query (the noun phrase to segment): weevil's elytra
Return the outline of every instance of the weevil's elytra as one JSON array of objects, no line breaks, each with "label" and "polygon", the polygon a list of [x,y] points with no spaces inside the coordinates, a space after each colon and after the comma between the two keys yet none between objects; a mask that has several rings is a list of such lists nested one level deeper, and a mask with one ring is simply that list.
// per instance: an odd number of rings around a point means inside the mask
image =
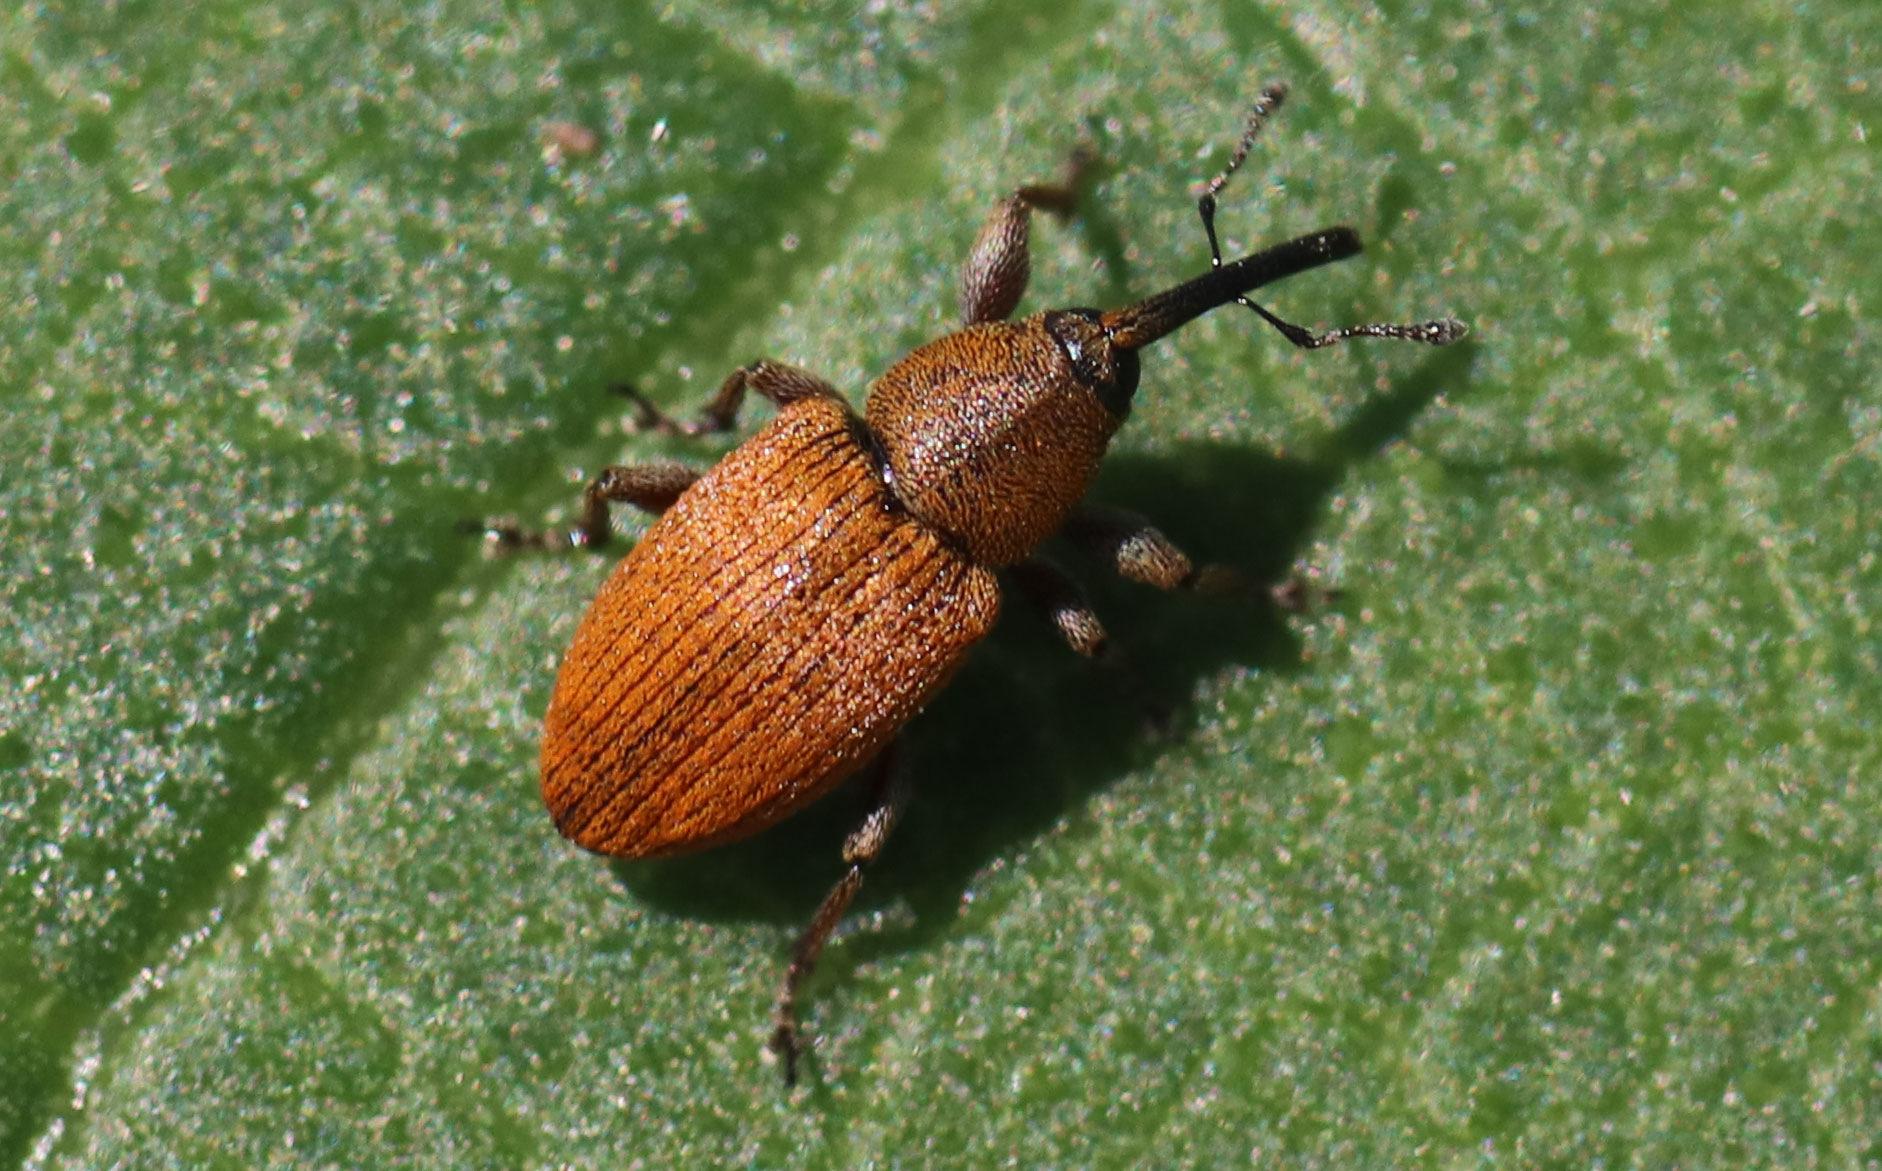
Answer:
[{"label": "weevil's elytra", "polygon": [[1144,519],[1084,500],[1108,443],[1128,415],[1139,381],[1138,351],[1216,307],[1238,302],[1303,349],[1363,336],[1448,344],[1466,332],[1457,320],[1360,325],[1314,334],[1248,299],[1255,288],[1357,254],[1361,243],[1351,228],[1325,228],[1224,264],[1214,228],[1216,200],[1285,91],[1265,90],[1228,165],[1198,202],[1213,263],[1202,275],[1119,310],[1059,309],[1008,322],[1028,283],[1030,212],[1073,209],[1073,184],[1022,187],[1000,202],[977,238],[962,275],[963,328],[910,352],[874,382],[860,416],[825,381],[803,370],[763,360],[733,371],[693,427],[674,422],[628,387],[642,424],[669,430],[730,430],[747,389],[776,405],[778,417],[704,475],[675,464],[608,467],[587,487],[581,521],[566,537],[526,534],[509,523],[478,526],[504,546],[599,546],[609,541],[609,504],[625,502],[661,515],[597,595],[565,655],[544,726],[541,791],[560,832],[589,849],[623,858],[677,854],[744,836],[774,823],[866,765],[871,808],[843,846],[844,872],[796,943],[776,1005],[771,1044],[791,1082],[800,1050],[796,995],[906,804],[906,778],[888,763],[896,733],[947,682],[993,625],[1001,604],[998,569],[1085,655],[1100,653],[1105,631],[1074,581],[1032,551],[1055,532],[1122,575],[1164,589],[1209,587],[1233,576],[1218,566],[1198,566]]},{"label": "weevil's elytra", "polygon": [[627,858],[671,854],[750,834],[788,814],[861,765],[953,674],[970,646],[992,628],[1000,595],[991,571],[969,561],[925,525],[884,505],[884,484],[869,453],[856,441],[848,408],[830,398],[797,401],[683,495],[611,575],[578,629],[558,678],[543,734],[542,791],[560,831],[588,849]]}]

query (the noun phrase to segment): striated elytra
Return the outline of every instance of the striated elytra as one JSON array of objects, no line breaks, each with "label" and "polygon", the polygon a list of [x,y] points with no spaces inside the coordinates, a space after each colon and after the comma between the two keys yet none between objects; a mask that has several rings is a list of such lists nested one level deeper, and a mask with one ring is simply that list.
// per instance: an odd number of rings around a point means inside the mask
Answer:
[{"label": "striated elytra", "polygon": [[992,624],[1000,602],[995,576],[896,505],[852,414],[837,401],[816,396],[794,403],[685,493],[619,565],[591,606],[563,662],[544,728],[541,788],[559,829],[578,844],[608,855],[643,858],[691,850],[748,834],[786,815],[871,758],[944,681]]},{"label": "striated elytra", "polygon": [[1003,574],[1084,655],[1102,651],[1104,630],[1072,580],[1033,550],[1056,533],[1123,575],[1167,590],[1219,583],[1226,574],[1193,562],[1145,520],[1083,500],[1110,439],[1126,418],[1140,376],[1137,351],[1215,307],[1239,301],[1304,349],[1360,335],[1447,344],[1466,332],[1457,320],[1348,327],[1318,334],[1278,318],[1246,296],[1261,285],[1357,254],[1361,243],[1351,228],[1331,227],[1223,264],[1212,220],[1218,195],[1285,94],[1277,85],[1262,94],[1229,165],[1208,187],[1199,206],[1215,265],[1201,276],[1120,310],[1064,309],[1008,321],[1028,282],[1031,211],[1071,211],[1078,180],[1020,188],[999,204],[978,236],[963,273],[962,329],[903,356],[871,387],[861,416],[825,381],[797,368],[761,360],[731,373],[696,425],[678,425],[632,391],[644,426],[690,431],[730,429],[747,389],[776,404],[778,416],[704,475],[675,464],[608,467],[587,488],[581,522],[570,534],[527,534],[509,523],[476,525],[503,546],[598,546],[609,540],[609,504],[628,503],[660,515],[595,597],[563,661],[543,727],[541,792],[559,830],[583,848],[634,859],[689,852],[760,831],[867,767],[869,811],[844,845],[845,871],[797,942],[778,997],[771,1044],[792,1082],[800,1048],[796,995],[904,807],[907,789],[888,758],[896,734],[950,679],[997,619]]}]

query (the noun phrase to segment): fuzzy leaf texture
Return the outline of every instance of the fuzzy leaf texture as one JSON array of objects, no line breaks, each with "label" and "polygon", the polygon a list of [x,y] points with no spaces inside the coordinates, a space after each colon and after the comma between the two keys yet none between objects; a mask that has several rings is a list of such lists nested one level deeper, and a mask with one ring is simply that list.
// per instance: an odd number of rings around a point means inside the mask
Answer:
[{"label": "fuzzy leaf texture", "polygon": [[[0,17],[0,671],[0,1159],[7,1167],[1053,1167],[1866,1166],[1882,1159],[1882,843],[1877,303],[1877,6],[1756,3],[1648,14],[1564,4],[714,4],[208,3],[21,6]],[[559,840],[535,795],[536,735],[559,654],[611,558],[490,558],[454,524],[485,513],[567,523],[583,477],[618,459],[711,461],[725,446],[630,434],[608,384],[628,378],[679,410],[758,354],[813,368],[855,396],[902,351],[951,328],[958,265],[993,200],[1088,144],[1102,161],[1081,214],[1037,223],[1031,309],[1131,301],[1207,266],[1192,190],[1224,164],[1247,106],[1269,79],[1294,86],[1220,213],[1229,252],[1348,222],[1368,251],[1263,293],[1272,310],[1314,326],[1459,315],[1475,332],[1450,350],[1368,341],[1305,354],[1231,306],[1145,352],[1143,388],[1097,493],[1152,517],[1192,553],[1267,579],[1302,571],[1341,592],[1308,616],[1128,587],[1080,566],[1127,666],[1108,676],[1074,659],[1020,603],[907,741],[917,800],[809,989],[806,1085],[787,1096],[762,1049],[787,944],[832,879],[857,797],[846,790],[752,842],[673,862],[612,866]]]}]

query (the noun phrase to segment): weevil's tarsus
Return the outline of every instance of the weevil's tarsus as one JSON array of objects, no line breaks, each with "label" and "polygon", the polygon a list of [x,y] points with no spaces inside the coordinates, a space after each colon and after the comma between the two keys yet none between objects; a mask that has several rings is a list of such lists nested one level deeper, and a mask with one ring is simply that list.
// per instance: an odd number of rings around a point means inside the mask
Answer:
[{"label": "weevil's tarsus", "polygon": [[1074,214],[1084,197],[1084,193],[1098,158],[1096,151],[1088,142],[1073,149],[1067,156],[1058,181],[1044,184],[1029,184],[1018,188],[1016,193],[1032,207],[1065,219]]},{"label": "weevil's tarsus", "polygon": [[1342,590],[1297,576],[1269,588],[1269,599],[1278,610],[1295,614],[1315,612],[1338,601],[1342,595]]},{"label": "weevil's tarsus", "polygon": [[799,367],[762,358],[732,371],[709,400],[695,423],[675,420],[631,383],[617,383],[610,390],[635,404],[634,426],[637,430],[673,435],[723,434],[734,430],[747,391],[754,391],[778,407],[810,397],[842,398],[834,387],[820,377]]}]

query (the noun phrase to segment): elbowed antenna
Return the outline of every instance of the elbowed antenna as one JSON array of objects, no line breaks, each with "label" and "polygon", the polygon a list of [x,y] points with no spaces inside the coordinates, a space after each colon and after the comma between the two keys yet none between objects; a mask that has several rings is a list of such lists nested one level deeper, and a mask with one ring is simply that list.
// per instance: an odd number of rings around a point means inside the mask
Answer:
[{"label": "elbowed antenna", "polygon": [[1356,231],[1347,227],[1334,227],[1301,236],[1215,268],[1196,278],[1123,309],[1102,314],[1100,320],[1114,345],[1127,349],[1143,348],[1209,311],[1233,301],[1241,303],[1264,318],[1297,346],[1316,349],[1349,336],[1385,337],[1443,345],[1463,338],[1469,329],[1453,317],[1409,325],[1375,324],[1340,328],[1320,335],[1279,319],[1247,298],[1248,293],[1269,283],[1356,255],[1363,249]]}]

